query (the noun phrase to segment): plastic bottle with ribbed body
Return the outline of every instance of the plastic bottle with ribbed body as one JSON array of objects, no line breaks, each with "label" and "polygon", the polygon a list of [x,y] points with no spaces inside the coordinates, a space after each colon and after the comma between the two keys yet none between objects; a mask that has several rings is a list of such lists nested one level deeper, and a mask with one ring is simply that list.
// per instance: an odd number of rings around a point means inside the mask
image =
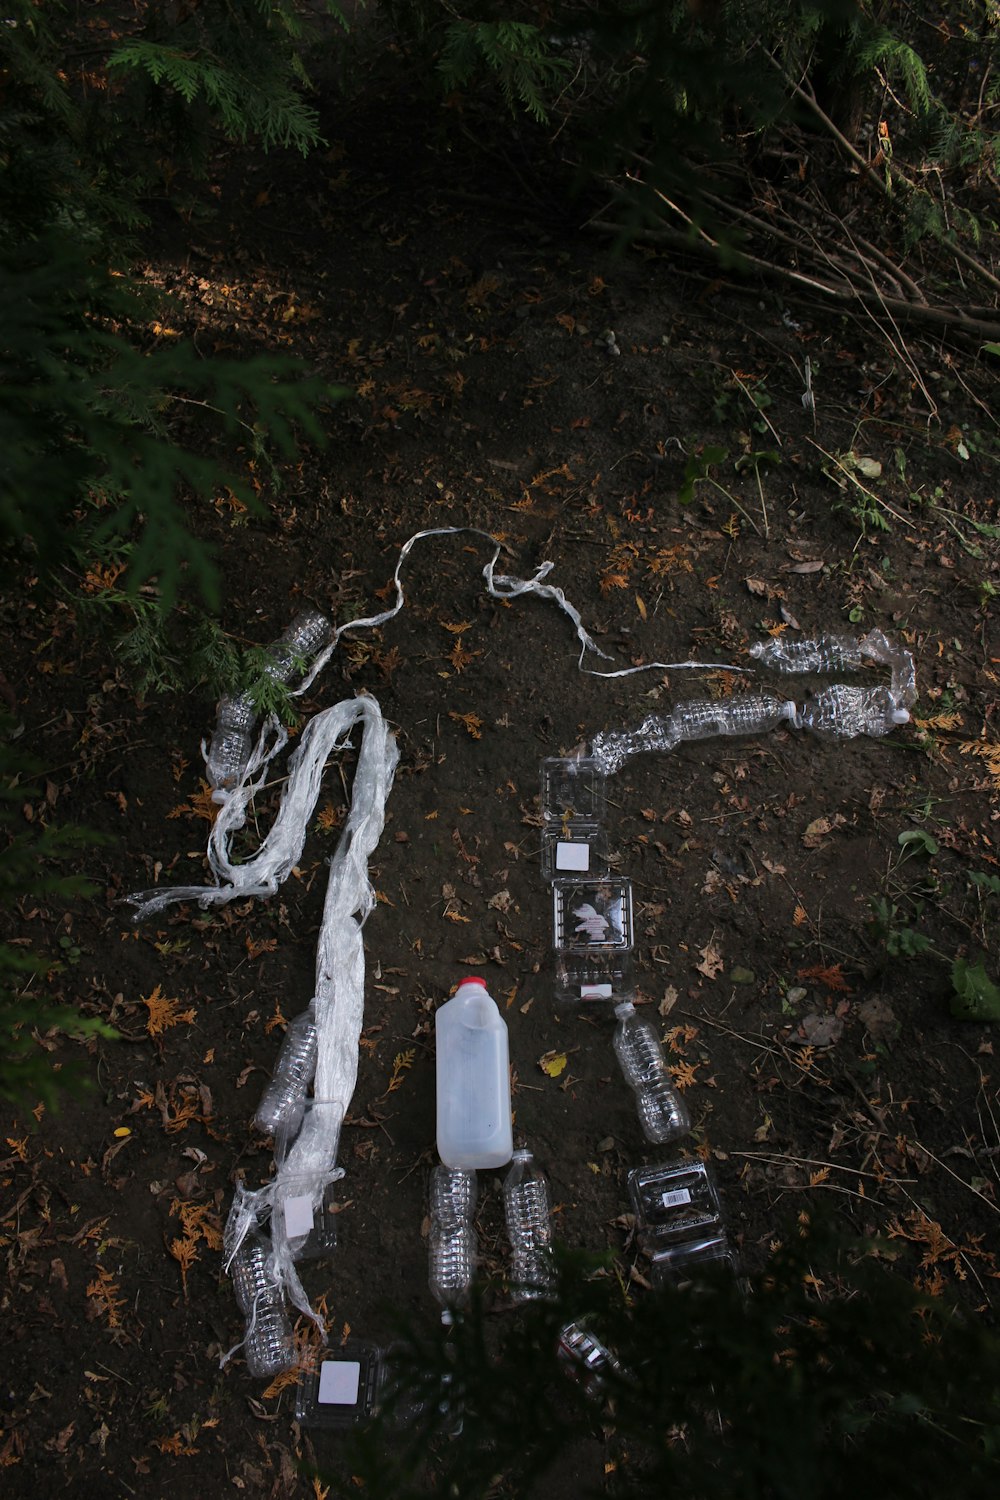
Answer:
[{"label": "plastic bottle with ribbed body", "polygon": [[432,1294],[441,1306],[443,1322],[453,1322],[454,1311],[467,1305],[475,1273],[476,1241],[472,1218],[478,1188],[474,1170],[449,1167],[441,1163],[432,1173],[430,1186],[429,1283]]},{"label": "plastic bottle with ribbed body", "polygon": [[841,670],[858,670],[862,663],[862,644],[857,638],[832,634],[824,634],[814,639],[800,639],[781,636],[751,645],[749,654],[764,666],[779,671],[791,673],[823,673]]},{"label": "plastic bottle with ribbed body", "polygon": [[308,1089],[315,1071],[317,1056],[317,1035],[314,1000],[308,1007],[289,1023],[276,1060],[270,1081],[266,1087],[255,1116],[257,1126],[265,1134],[291,1140],[299,1128],[305,1111]]},{"label": "plastic bottle with ribbed body", "polygon": [[432,1171],[430,1183],[430,1217],[446,1228],[458,1223],[471,1223],[477,1196],[477,1178],[474,1170],[459,1168],[453,1168],[440,1164]]},{"label": "plastic bottle with ribbed body", "polygon": [[682,742],[715,737],[752,735],[769,731],[784,722],[796,722],[796,704],[767,693],[758,693],[724,700],[692,700],[679,704],[667,715],[649,715],[635,730],[602,732],[594,737],[591,747],[591,761],[607,775],[616,773],[631,758],[642,753],[669,752]]},{"label": "plastic bottle with ribbed body", "polygon": [[291,1326],[281,1294],[272,1276],[266,1244],[258,1235],[250,1235],[243,1242],[236,1253],[230,1269],[236,1300],[246,1320],[244,1352],[248,1372],[256,1378],[271,1377],[289,1367],[294,1362],[294,1344]]},{"label": "plastic bottle with ribbed body", "polygon": [[[224,695],[218,705],[216,726],[206,760],[206,775],[213,790],[213,801],[224,801],[232,789],[242,781],[253,747],[253,734],[259,716],[251,694]],[[300,673],[330,640],[332,628],[325,616],[314,610],[297,615],[276,643],[267,648],[266,676],[287,683]]]},{"label": "plastic bottle with ribbed body", "polygon": [[555,1290],[556,1278],[551,1251],[551,1200],[547,1179],[529,1149],[521,1148],[514,1152],[511,1166],[504,1183],[504,1200],[507,1231],[512,1255],[510,1278],[512,1300],[517,1303],[550,1297]]},{"label": "plastic bottle with ribbed body", "polygon": [[889,688],[856,686],[836,683],[823,689],[805,704],[800,717],[800,726],[816,733],[844,739],[860,736],[882,737],[895,728],[909,721],[910,715]]},{"label": "plastic bottle with ribbed body", "polygon": [[686,1106],[674,1087],[655,1029],[646,1019],[636,1015],[632,1001],[623,1001],[614,1008],[617,1021],[613,1044],[623,1075],[635,1093],[640,1124],[647,1139],[656,1144],[664,1144],[686,1134],[690,1128],[690,1119]]},{"label": "plastic bottle with ribbed body", "polygon": [[691,740],[719,736],[751,735],[769,730],[794,716],[794,704],[769,694],[753,694],[742,697],[716,701],[710,700],[697,700],[677,705],[671,716],[679,740]]},{"label": "plastic bottle with ribbed body", "polygon": [[288,682],[301,673],[328,642],[332,633],[329,621],[320,612],[308,611],[296,616],[277,642],[268,648],[269,662],[265,668],[267,675],[277,680]]},{"label": "plastic bottle with ribbed body", "polygon": [[227,792],[241,780],[252,751],[253,731],[257,721],[257,711],[248,692],[237,695],[224,695],[219,701],[216,724],[206,762],[206,777],[214,789],[213,800],[223,800]]}]

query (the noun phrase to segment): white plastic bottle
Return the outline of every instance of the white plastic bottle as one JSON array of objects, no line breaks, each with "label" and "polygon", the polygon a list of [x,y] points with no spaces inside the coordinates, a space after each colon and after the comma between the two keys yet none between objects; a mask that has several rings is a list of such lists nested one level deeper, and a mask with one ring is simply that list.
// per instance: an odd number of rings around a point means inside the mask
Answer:
[{"label": "white plastic bottle", "polygon": [[442,1162],[452,1168],[485,1169],[500,1167],[511,1159],[513,1148],[507,1027],[482,978],[471,976],[462,982],[453,997],[436,1012],[437,1149]]}]

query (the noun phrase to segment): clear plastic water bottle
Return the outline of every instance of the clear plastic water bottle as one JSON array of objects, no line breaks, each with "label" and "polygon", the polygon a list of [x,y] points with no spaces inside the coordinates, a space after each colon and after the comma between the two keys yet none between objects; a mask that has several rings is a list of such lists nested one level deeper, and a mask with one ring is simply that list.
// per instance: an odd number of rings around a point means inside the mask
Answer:
[{"label": "clear plastic water bottle", "polygon": [[751,645],[749,654],[764,666],[786,673],[823,673],[842,670],[859,670],[862,662],[862,644],[854,637],[831,634],[823,634],[814,639],[790,638],[784,635]]},{"label": "clear plastic water bottle", "polygon": [[429,1284],[432,1294],[441,1306],[443,1322],[452,1323],[455,1310],[467,1305],[475,1273],[476,1239],[472,1218],[477,1192],[477,1178],[474,1170],[439,1164],[432,1173],[430,1187]]},{"label": "clear plastic water bottle", "polygon": [[890,689],[885,687],[866,687],[835,683],[822,690],[806,703],[799,718],[800,726],[816,733],[844,739],[860,736],[883,737],[893,729],[909,721],[910,715]]},{"label": "clear plastic water bottle", "polygon": [[268,675],[285,682],[300,674],[328,643],[332,634],[332,628],[328,619],[318,611],[305,611],[297,615],[269,651],[273,664],[267,667]]},{"label": "clear plastic water bottle", "polygon": [[253,732],[257,719],[257,713],[249,693],[226,695],[220,699],[217,712],[217,721],[206,762],[206,773],[209,783],[214,789],[213,800],[222,801],[230,790],[241,781],[253,748]]},{"label": "clear plastic water bottle", "polygon": [[471,1224],[477,1196],[477,1178],[474,1170],[461,1168],[451,1168],[441,1164],[432,1171],[430,1183],[430,1213],[432,1221],[436,1221],[443,1227],[451,1227],[457,1224]]},{"label": "clear plastic water bottle", "polygon": [[272,1276],[265,1240],[256,1235],[250,1235],[243,1241],[232,1262],[231,1273],[236,1300],[246,1320],[244,1352],[248,1372],[255,1378],[269,1378],[289,1367],[294,1361],[295,1354],[292,1330],[282,1296]]},{"label": "clear plastic water bottle", "polygon": [[314,1000],[308,1007],[289,1023],[271,1077],[262,1097],[255,1116],[256,1125],[264,1134],[282,1138],[286,1142],[292,1139],[301,1124],[307,1102],[307,1092],[315,1071],[317,1058],[317,1035]]},{"label": "clear plastic water bottle", "polygon": [[[212,799],[223,802],[231,789],[242,781],[253,748],[253,732],[259,716],[250,693],[224,696],[219,702],[216,726],[206,760],[206,774],[214,790]],[[318,611],[307,611],[296,616],[277,642],[267,648],[266,675],[277,681],[289,682],[302,671],[330,640],[332,633],[330,622]]]},{"label": "clear plastic water bottle", "polygon": [[635,1093],[640,1122],[646,1138],[653,1143],[664,1144],[686,1134],[690,1128],[690,1118],[687,1108],[675,1089],[654,1027],[644,1018],[637,1015],[631,1001],[623,1001],[614,1008],[617,1021],[613,1044],[623,1075]]},{"label": "clear plastic water bottle", "polygon": [[512,1254],[510,1282],[512,1300],[517,1303],[549,1297],[555,1290],[556,1276],[551,1253],[551,1200],[547,1179],[528,1148],[514,1151],[511,1167],[504,1182],[504,1201],[507,1232]]},{"label": "clear plastic water bottle", "polygon": [[795,704],[767,693],[758,693],[725,700],[693,700],[677,705],[668,715],[649,715],[635,730],[606,732],[596,735],[591,745],[592,759],[606,774],[614,774],[631,758],[641,753],[668,752],[682,742],[720,736],[743,736],[766,732],[785,722],[796,722]]},{"label": "clear plastic water bottle", "polygon": [[767,731],[794,716],[794,705],[769,694],[753,694],[737,698],[722,700],[697,700],[677,705],[671,716],[679,739],[690,740],[719,736],[750,735]]}]

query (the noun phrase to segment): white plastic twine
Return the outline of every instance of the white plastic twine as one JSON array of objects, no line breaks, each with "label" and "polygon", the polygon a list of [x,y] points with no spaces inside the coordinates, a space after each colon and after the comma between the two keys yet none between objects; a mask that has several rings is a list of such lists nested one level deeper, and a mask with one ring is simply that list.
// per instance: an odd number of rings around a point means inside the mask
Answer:
[{"label": "white plastic twine", "polygon": [[271,1214],[272,1269],[275,1281],[290,1302],[312,1318],[323,1333],[322,1321],[314,1312],[294,1266],[280,1207],[288,1196],[309,1196],[315,1209],[328,1185],[344,1175],[336,1165],[340,1128],[356,1086],[364,1006],[365,966],[362,927],[376,900],[368,876],[368,863],[384,827],[384,811],[398,760],[398,749],[374,698],[358,697],[321,712],[309,725],[292,762],[277,821],[252,866],[266,862],[267,874],[257,882],[251,879],[215,899],[232,899],[233,894],[264,894],[289,871],[301,851],[304,831],[316,801],[327,754],[344,745],[344,736],[360,721],[363,731],[348,816],[330,866],[317,952],[315,995],[317,1058],[312,1101],[295,1141],[269,1184],[255,1193],[238,1187],[226,1231],[227,1268],[250,1228]]},{"label": "white plastic twine", "polygon": [[727,664],[692,661],[668,663],[654,662],[615,671],[604,672],[584,667],[583,662],[588,650],[605,660],[614,659],[596,644],[583,625],[580,613],[567,599],[562,588],[543,582],[555,565],[550,561],[542,562],[531,579],[522,579],[494,572],[504,544],[492,534],[476,527],[444,527],[423,530],[413,535],[401,548],[393,576],[397,598],[393,606],[379,614],[354,620],[337,628],[330,643],[317,658],[310,672],[293,696],[305,692],[334,651],[342,634],[353,629],[377,627],[396,617],[405,602],[400,576],[403,565],[414,545],[423,538],[454,535],[470,535],[480,537],[494,545],[494,555],[481,571],[490,597],[507,600],[529,593],[554,602],[571,620],[580,644],[579,669],[589,675],[604,677],[619,677],[650,670],[693,669],[720,669],[738,672],[748,670]]}]

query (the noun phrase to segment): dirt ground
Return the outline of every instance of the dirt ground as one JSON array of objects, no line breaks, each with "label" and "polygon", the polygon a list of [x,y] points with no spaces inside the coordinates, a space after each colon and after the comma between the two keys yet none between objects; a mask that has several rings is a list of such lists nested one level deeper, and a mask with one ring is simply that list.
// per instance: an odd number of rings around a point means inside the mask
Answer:
[{"label": "dirt ground", "polygon": [[[270,642],[305,604],[339,622],[382,609],[401,545],[421,527],[478,526],[504,542],[504,571],[529,577],[544,560],[593,635],[618,666],[697,659],[745,668],[766,633],[883,630],[914,653],[919,697],[912,723],[886,739],[831,743],[790,730],[634,758],[608,786],[612,868],[633,882],[640,998],[658,1023],[696,1125],[690,1146],[711,1160],[743,1264],[757,1272],[796,1213],[823,1200],[852,1230],[892,1235],[907,1273],[929,1291],[959,1291],[988,1318],[996,1302],[1000,1109],[994,1026],[952,1014],[955,957],[997,974],[991,878],[1000,875],[996,536],[998,444],[990,371],[966,351],[885,343],[866,316],[841,317],[701,272],[647,247],[616,255],[585,223],[595,204],[565,210],[528,175],[515,143],[481,146],[401,91],[328,105],[325,149],[312,159],[231,162],[220,177],[218,217],[158,227],[145,274],[176,297],[171,324],[207,350],[283,349],[357,392],[331,414],[328,446],[261,484],[262,518],[223,495],[197,525],[220,549],[224,626],[243,644]],[[62,584],[8,597],[5,673],[46,793],[23,817],[82,825],[109,836],[83,862],[99,894],[71,905],[26,904],[16,934],[63,959],[52,990],[120,1028],[122,1041],[91,1046],[92,1095],[5,1120],[0,1209],[6,1348],[0,1445],[4,1494],[316,1496],[300,1464],[334,1464],[338,1439],[296,1428],[288,1384],[267,1390],[221,1358],[242,1328],[218,1248],[235,1181],[266,1182],[273,1158],[251,1122],[286,1020],[309,1001],[326,869],[351,788],[353,753],[330,765],[302,864],[274,899],[205,912],[185,906],[136,929],[121,898],[138,887],[204,880],[207,821],[199,744],[215,722],[209,694],[138,696],[88,604],[96,580],[65,572]],[[611,1052],[609,1015],[554,1003],[549,895],[540,868],[539,762],[686,698],[742,691],[738,673],[659,671],[607,681],[579,671],[573,625],[551,602],[490,600],[481,581],[489,544],[459,534],[418,543],[404,569],[405,609],[382,629],[347,635],[305,701],[305,715],[360,691],[376,695],[402,756],[371,874],[379,902],[366,926],[367,980],[359,1084],[343,1137],[337,1258],[305,1272],[334,1332],[386,1339],[392,1313],[434,1316],[426,1286],[425,1187],[434,1156],[433,1012],[464,973],[482,973],[509,1023],[516,1124],[550,1174],[559,1236],[569,1246],[612,1251],[631,1295],[643,1297],[647,1266],[630,1233],[625,1173],[658,1152],[645,1144]],[[503,1276],[501,1174],[482,1174],[479,1224],[483,1276]],[[576,1474],[548,1486],[554,1499],[603,1483],[598,1446]],[[256,809],[263,837],[280,791],[277,778]],[[933,945],[913,958],[901,929]],[[816,414],[802,402],[809,357]],[[49,1039],[55,1061],[83,1047]]]}]

